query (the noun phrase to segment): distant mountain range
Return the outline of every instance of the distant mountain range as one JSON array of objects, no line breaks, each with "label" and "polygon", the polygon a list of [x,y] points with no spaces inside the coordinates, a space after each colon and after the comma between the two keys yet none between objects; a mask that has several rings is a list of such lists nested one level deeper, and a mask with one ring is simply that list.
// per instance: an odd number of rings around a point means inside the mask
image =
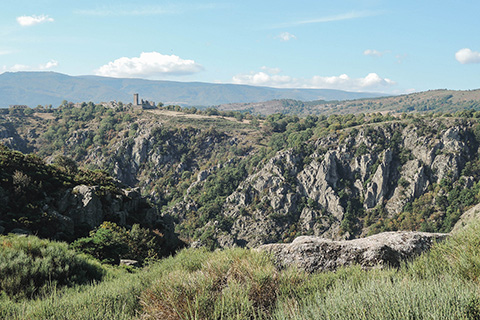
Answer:
[{"label": "distant mountain range", "polygon": [[382,96],[377,93],[354,92],[326,89],[284,89],[231,84],[219,84],[195,82],[183,82],[113,78],[94,76],[73,76],[52,72],[6,72],[0,75],[0,107],[7,107],[11,105],[27,105],[31,107],[52,104],[55,108],[64,100],[71,102],[106,102],[115,100],[127,103],[132,102],[134,93],[139,93],[140,98],[166,104],[178,104],[184,106],[214,106],[222,104],[260,102],[278,99],[292,99],[305,101],[320,100],[347,100],[377,97]]},{"label": "distant mountain range", "polygon": [[402,95],[372,98],[365,98],[353,100],[333,101],[317,100],[319,101],[305,101],[289,99],[280,99],[263,102],[245,103],[236,103],[224,104],[217,106],[217,109],[227,111],[248,111],[253,113],[267,115],[275,113],[302,115],[320,114],[324,115],[337,114],[348,114],[382,112],[454,112],[462,110],[472,110],[476,111],[480,110],[480,89],[472,90],[455,90],[439,89]]}]

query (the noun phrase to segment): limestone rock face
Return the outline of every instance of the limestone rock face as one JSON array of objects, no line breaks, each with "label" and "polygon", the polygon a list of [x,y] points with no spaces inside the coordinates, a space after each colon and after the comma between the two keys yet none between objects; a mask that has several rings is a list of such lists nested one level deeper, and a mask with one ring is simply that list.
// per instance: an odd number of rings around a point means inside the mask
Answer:
[{"label": "limestone rock face", "polygon": [[4,123],[0,125],[0,143],[12,149],[18,150],[24,152],[28,152],[29,150],[27,146],[27,141],[19,135],[17,131],[14,126],[10,123]]},{"label": "limestone rock face", "polygon": [[[292,188],[290,180],[297,175],[300,157],[290,150],[285,152],[280,152],[266,164],[264,168],[241,183],[237,190],[227,198],[223,211],[226,216],[234,221],[229,233],[221,235],[224,243],[236,243],[237,245],[253,247],[265,243],[278,241],[281,237],[282,233],[292,221],[297,220],[300,213],[297,209],[298,193]],[[244,209],[254,201],[261,202],[262,206],[248,210]]]},{"label": "limestone rock face", "polygon": [[338,181],[341,176],[339,165],[337,164],[339,155],[337,151],[330,151],[325,154],[323,161],[319,162],[315,160],[302,171],[298,176],[299,187],[302,192],[328,210],[336,218],[341,220],[343,216],[344,212],[343,208],[340,204],[340,199],[335,191]]},{"label": "limestone rock face", "polygon": [[386,266],[400,267],[400,262],[414,257],[429,249],[433,243],[445,239],[448,234],[416,232],[387,232],[360,239],[338,241],[308,236],[297,237],[291,244],[269,244],[261,246],[257,250],[272,253],[279,267],[296,266],[308,272],[335,270],[340,267],[357,264],[366,269],[388,267]]},{"label": "limestone rock face", "polygon": [[73,188],[70,199],[71,199],[70,207],[74,210],[69,210],[68,214],[73,220],[77,225],[84,224],[89,226],[93,228],[101,224],[104,218],[104,214],[102,206],[100,199],[95,192],[97,188],[84,185],[80,185]]},{"label": "limestone rock face", "polygon": [[[226,200],[221,213],[233,221],[231,229],[219,233],[222,243],[253,247],[263,244],[281,242],[299,235],[312,235],[333,240],[344,240],[363,236],[370,231],[362,218],[373,212],[378,220],[380,213],[385,218],[393,218],[400,214],[408,204],[432,190],[431,186],[448,177],[453,183],[460,178],[466,163],[474,158],[478,152],[469,125],[454,123],[449,127],[432,120],[428,128],[422,127],[427,124],[408,125],[395,122],[353,130],[341,139],[335,133],[310,143],[315,147],[309,155],[297,154],[292,150],[284,150],[279,152],[263,166],[246,178]],[[344,220],[348,216],[353,227],[346,233]],[[202,173],[198,179],[203,180],[206,173]],[[465,177],[467,182],[472,179]]]},{"label": "limestone rock face", "polygon": [[371,182],[367,184],[366,190],[365,201],[364,205],[367,209],[375,207],[379,203],[380,203],[387,197],[388,189],[388,184],[391,174],[392,151],[388,148],[383,154],[383,160],[377,169],[373,177]]},{"label": "limestone rock face", "polygon": [[79,185],[65,191],[62,197],[48,201],[43,208],[56,222],[56,228],[59,234],[58,237],[68,239],[78,235],[84,230],[91,230],[97,227],[105,220],[113,221],[121,225],[127,225],[130,217],[134,216],[137,221],[143,220],[153,225],[159,219],[160,215],[150,211],[155,211],[146,205],[146,200],[142,197],[137,189],[119,189],[119,193],[114,193],[109,191],[101,190],[96,186]]}]

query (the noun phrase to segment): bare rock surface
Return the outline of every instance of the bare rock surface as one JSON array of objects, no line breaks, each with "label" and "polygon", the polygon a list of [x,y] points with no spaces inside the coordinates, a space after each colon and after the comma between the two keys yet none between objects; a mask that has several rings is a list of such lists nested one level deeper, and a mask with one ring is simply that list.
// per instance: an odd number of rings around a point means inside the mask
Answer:
[{"label": "bare rock surface", "polygon": [[455,233],[461,230],[474,221],[478,221],[480,218],[480,204],[477,204],[468,210],[464,212],[458,221],[453,228],[451,232],[451,233]]},{"label": "bare rock surface", "polygon": [[259,246],[258,250],[272,253],[279,268],[296,266],[308,272],[335,270],[339,267],[358,264],[366,269],[388,267],[386,266],[399,267],[401,262],[412,258],[429,249],[433,243],[444,239],[449,235],[438,233],[432,233],[400,231],[402,232],[386,232],[359,239],[337,241],[311,236],[302,236],[295,239],[292,243],[284,244],[270,244]]}]

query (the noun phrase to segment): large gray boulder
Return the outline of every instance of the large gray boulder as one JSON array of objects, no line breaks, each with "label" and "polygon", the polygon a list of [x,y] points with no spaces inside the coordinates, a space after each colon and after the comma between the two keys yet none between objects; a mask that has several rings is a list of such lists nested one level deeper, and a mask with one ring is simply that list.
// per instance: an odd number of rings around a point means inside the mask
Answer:
[{"label": "large gray boulder", "polygon": [[456,233],[462,230],[467,226],[476,221],[480,220],[480,204],[478,204],[463,213],[457,222],[454,226],[451,232],[452,233]]},{"label": "large gray boulder", "polygon": [[295,239],[291,244],[270,244],[259,246],[258,250],[272,253],[279,268],[296,266],[308,272],[335,270],[340,267],[357,264],[366,269],[388,267],[399,267],[401,261],[410,259],[429,249],[433,243],[445,239],[448,234],[400,231],[402,232],[386,232],[360,239],[336,241],[310,236],[302,236]]}]

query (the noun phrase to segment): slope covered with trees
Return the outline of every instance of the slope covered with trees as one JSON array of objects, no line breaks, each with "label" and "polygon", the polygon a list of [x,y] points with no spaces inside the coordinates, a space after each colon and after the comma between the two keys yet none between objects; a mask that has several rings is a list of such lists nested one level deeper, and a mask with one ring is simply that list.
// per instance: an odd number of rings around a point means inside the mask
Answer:
[{"label": "slope covered with trees", "polygon": [[4,143],[14,148],[30,150],[51,162],[56,156],[71,157],[83,167],[104,170],[130,188],[138,187],[165,219],[172,218],[177,231],[184,240],[212,248],[239,245],[255,246],[263,243],[289,241],[302,234],[320,235],[334,239],[353,238],[388,230],[416,230],[449,232],[464,210],[478,203],[478,173],[479,113],[472,110],[431,114],[412,113],[395,115],[375,113],[301,117],[276,114],[265,117],[231,111],[205,110],[167,106],[154,110],[140,110],[121,105],[114,109],[88,103],[79,108],[65,102],[57,109],[9,110],[0,124]]},{"label": "slope covered with trees", "polygon": [[[66,101],[58,108],[11,108],[0,115],[0,160],[0,232],[32,233],[44,238],[67,240],[70,244],[41,240],[34,236],[0,235],[0,318],[17,319],[249,319],[344,319],[427,318],[477,319],[480,312],[478,284],[478,245],[479,225],[475,222],[433,246],[430,252],[410,261],[403,262],[394,269],[363,270],[357,266],[343,267],[334,272],[308,273],[296,267],[281,268],[271,256],[255,250],[227,247],[236,246],[256,247],[264,243],[289,242],[299,235],[315,235],[331,239],[351,239],[390,230],[450,231],[463,213],[480,202],[480,113],[471,109],[445,113],[370,113],[301,116],[280,114],[261,116],[239,112],[166,106],[153,110],[142,110],[120,105],[113,109],[87,102],[78,108]],[[172,223],[183,241],[194,247],[180,251],[176,256],[157,261],[160,257],[170,254],[180,245],[171,229]],[[144,268],[114,267],[121,258],[137,259]],[[210,251],[218,246],[225,250]]]}]

